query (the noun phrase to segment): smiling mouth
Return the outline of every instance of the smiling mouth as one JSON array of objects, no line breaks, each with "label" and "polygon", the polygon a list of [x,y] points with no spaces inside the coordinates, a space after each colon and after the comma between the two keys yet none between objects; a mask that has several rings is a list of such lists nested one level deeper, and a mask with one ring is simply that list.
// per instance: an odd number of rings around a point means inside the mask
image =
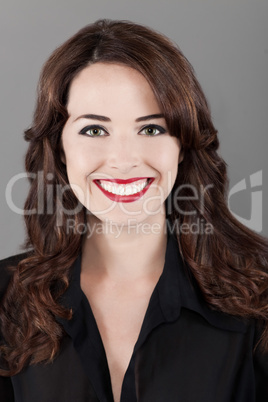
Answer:
[{"label": "smiling mouth", "polygon": [[112,180],[107,179],[93,180],[100,190],[110,199],[114,201],[121,202],[131,202],[135,201],[143,196],[149,188],[155,178],[134,178],[126,180],[116,179],[110,179]]}]

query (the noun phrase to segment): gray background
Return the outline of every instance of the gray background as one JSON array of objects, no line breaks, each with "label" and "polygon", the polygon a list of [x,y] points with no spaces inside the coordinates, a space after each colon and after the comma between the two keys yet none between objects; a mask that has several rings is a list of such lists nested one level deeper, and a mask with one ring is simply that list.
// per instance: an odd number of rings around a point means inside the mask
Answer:
[{"label": "gray background", "polygon": [[[1,146],[0,170],[1,174],[1,226],[0,259],[20,251],[24,237],[24,226],[22,216],[12,211],[8,205],[5,196],[6,185],[14,175],[24,171],[23,160],[27,145],[23,139],[23,131],[30,125],[33,111],[38,77],[42,65],[53,50],[81,27],[100,18],[126,19],[145,24],[165,34],[176,42],[193,65],[210,103],[214,122],[219,131],[221,146],[220,151],[228,165],[230,188],[245,178],[247,189],[232,195],[230,206],[232,211],[245,219],[250,219],[251,209],[255,209],[263,227],[261,233],[268,236],[268,214],[266,206],[268,190],[267,180],[268,174],[267,158],[268,144],[267,127],[268,83],[267,75],[268,69],[268,0],[163,0],[159,1],[147,0],[84,1],[50,0],[43,1],[29,0],[6,0],[1,2],[0,21],[1,61],[1,134],[0,138]],[[263,208],[251,206],[251,193],[249,175],[262,170],[263,182],[257,189],[263,198]],[[17,207],[22,208],[28,189],[27,179],[21,179],[14,187],[12,198]]]}]

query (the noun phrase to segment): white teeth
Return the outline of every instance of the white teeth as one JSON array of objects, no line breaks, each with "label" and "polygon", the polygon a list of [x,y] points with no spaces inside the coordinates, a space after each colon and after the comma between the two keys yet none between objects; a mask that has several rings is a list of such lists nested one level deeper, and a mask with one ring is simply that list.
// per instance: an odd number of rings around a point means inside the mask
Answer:
[{"label": "white teeth", "polygon": [[116,195],[132,195],[137,193],[143,190],[147,184],[148,180],[147,179],[143,182],[139,184],[135,184],[121,185],[123,184],[118,185],[114,183],[105,182],[99,181],[100,185],[107,191]]}]

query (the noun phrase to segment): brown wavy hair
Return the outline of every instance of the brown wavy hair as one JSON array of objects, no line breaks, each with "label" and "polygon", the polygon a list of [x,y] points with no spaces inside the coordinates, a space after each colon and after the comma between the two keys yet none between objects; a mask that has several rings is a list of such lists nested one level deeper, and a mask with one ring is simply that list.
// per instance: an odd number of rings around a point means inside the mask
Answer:
[{"label": "brown wavy hair", "polygon": [[[238,222],[230,213],[226,203],[228,184],[225,163],[217,152],[219,144],[216,130],[212,122],[207,101],[190,64],[176,45],[164,36],[146,27],[126,21],[100,20],[85,27],[55,50],[44,66],[40,77],[37,102],[32,126],[25,131],[25,139],[30,142],[26,158],[26,170],[29,174],[31,187],[25,205],[25,220],[27,231],[26,246],[32,249],[15,268],[1,306],[1,326],[5,342],[1,347],[2,356],[6,364],[6,370],[1,370],[1,375],[14,375],[28,364],[51,361],[59,350],[64,331],[55,317],[71,318],[72,312],[61,305],[60,298],[68,286],[71,266],[81,250],[82,237],[77,230],[67,233],[67,219],[72,217],[77,225],[85,223],[87,210],[81,205],[68,185],[66,167],[61,159],[61,132],[68,118],[66,107],[70,84],[75,76],[88,65],[99,62],[124,64],[137,70],[148,80],[164,115],[171,135],[178,137],[185,157],[179,167],[175,185],[169,197],[171,201],[170,218],[175,225],[179,245],[182,255],[198,284],[204,298],[212,308],[247,319],[256,319],[263,324],[262,343],[264,349],[268,351],[268,331],[267,327],[268,311],[267,301],[268,275],[267,271],[268,251],[267,241]],[[200,221],[213,225],[213,233],[185,233],[179,229],[185,224],[189,226]],[[195,200],[188,184],[198,189],[205,188],[203,204]],[[40,207],[40,190],[37,183],[42,177],[44,184],[42,192],[43,213],[28,213]],[[179,199],[174,196],[179,185],[182,189]],[[56,207],[54,213],[46,213],[48,206]]]}]

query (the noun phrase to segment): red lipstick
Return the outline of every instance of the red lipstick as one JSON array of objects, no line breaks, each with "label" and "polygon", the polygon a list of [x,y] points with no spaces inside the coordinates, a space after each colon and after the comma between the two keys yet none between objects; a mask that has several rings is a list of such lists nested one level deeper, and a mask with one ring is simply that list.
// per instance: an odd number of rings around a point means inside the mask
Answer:
[{"label": "red lipstick", "polygon": [[[121,179],[109,179],[93,180],[93,181],[97,186],[107,197],[113,201],[118,202],[125,202],[123,203],[131,202],[135,201],[142,197],[147,191],[154,180],[154,178],[142,177],[135,177],[137,178],[125,179],[127,180]],[[136,182],[143,180],[147,180],[145,187],[140,191],[134,194],[126,195],[118,195],[106,190],[103,186],[102,188],[101,182],[106,182],[118,184],[125,185]]]}]

